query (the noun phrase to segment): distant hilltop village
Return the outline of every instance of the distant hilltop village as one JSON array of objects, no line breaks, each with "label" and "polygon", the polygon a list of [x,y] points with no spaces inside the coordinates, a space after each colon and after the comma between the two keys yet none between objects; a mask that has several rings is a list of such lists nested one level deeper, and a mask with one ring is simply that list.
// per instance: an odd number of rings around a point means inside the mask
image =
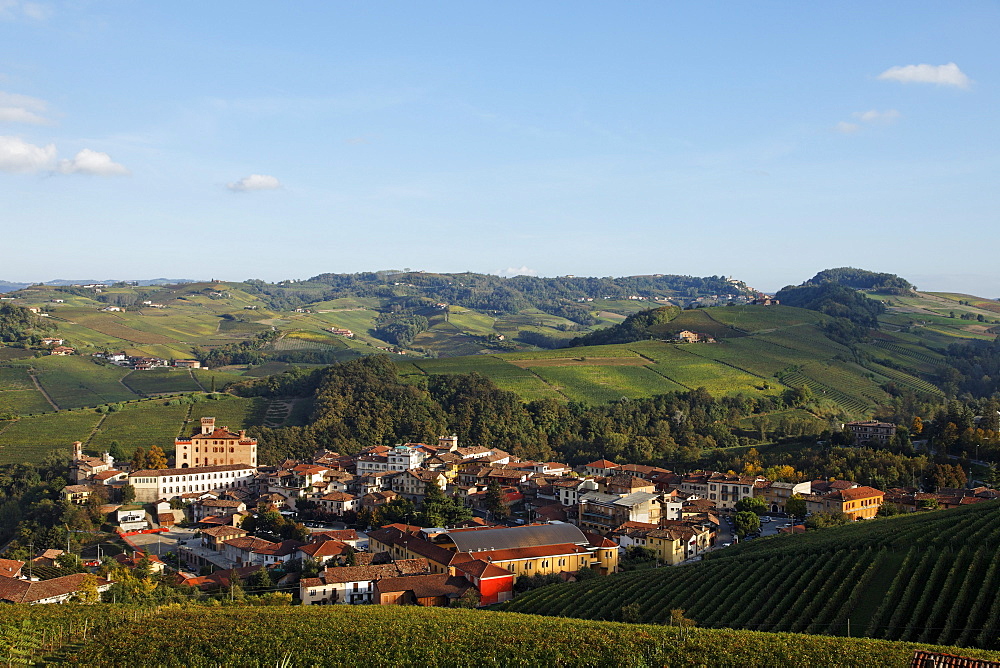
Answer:
[{"label": "distant hilltop village", "polygon": [[[187,532],[177,547],[177,581],[209,592],[264,568],[272,579],[294,589],[303,605],[344,604],[386,604],[453,605],[460,599],[481,606],[512,599],[518,578],[543,576],[564,579],[615,573],[630,549],[641,548],[660,565],[679,565],[736,542],[733,518],[752,501],[768,524],[774,515],[783,525],[755,530],[799,534],[805,528],[788,517],[814,513],[842,513],[847,522],[871,519],[887,501],[901,511],[916,511],[930,503],[947,508],[998,499],[1000,492],[982,487],[921,493],[913,489],[881,490],[848,480],[822,479],[794,483],[769,480],[763,476],[704,471],[681,474],[663,468],[601,459],[578,467],[556,462],[523,461],[495,447],[461,444],[456,435],[443,435],[435,442],[368,447],[354,456],[321,450],[305,461],[289,460],[275,466],[258,466],[258,443],[242,430],[235,432],[205,416],[192,435],[175,438],[172,469],[163,451],[154,447],[125,464],[108,455],[84,456],[81,442],[73,443],[73,483],[63,489],[63,499],[74,504],[104,503],[125,541],[131,533],[170,530]],[[893,424],[862,420],[844,425],[859,445],[893,438]],[[417,516],[435,518],[445,526],[414,525]],[[302,564],[315,564],[314,575],[302,575]],[[331,528],[336,521],[368,530]],[[298,522],[320,523],[314,531]],[[121,563],[139,563],[138,555]]]}]

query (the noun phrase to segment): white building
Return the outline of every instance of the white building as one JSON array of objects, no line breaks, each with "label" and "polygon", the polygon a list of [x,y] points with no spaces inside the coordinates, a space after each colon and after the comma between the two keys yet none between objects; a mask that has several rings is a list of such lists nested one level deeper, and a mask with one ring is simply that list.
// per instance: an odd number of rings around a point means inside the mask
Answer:
[{"label": "white building", "polygon": [[246,488],[252,485],[256,471],[256,467],[244,464],[224,465],[174,469],[142,470],[131,473],[128,480],[135,489],[136,501],[146,503],[176,497],[186,493],[220,491],[232,488]]}]

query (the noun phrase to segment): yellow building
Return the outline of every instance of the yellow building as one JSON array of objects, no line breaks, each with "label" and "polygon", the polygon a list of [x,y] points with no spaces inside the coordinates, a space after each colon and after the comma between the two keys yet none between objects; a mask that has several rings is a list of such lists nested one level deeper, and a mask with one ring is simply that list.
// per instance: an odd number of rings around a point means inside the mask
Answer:
[{"label": "yellow building", "polygon": [[827,511],[839,511],[849,516],[851,520],[871,519],[877,516],[880,507],[884,500],[884,492],[868,486],[864,486],[831,492],[824,497]]}]

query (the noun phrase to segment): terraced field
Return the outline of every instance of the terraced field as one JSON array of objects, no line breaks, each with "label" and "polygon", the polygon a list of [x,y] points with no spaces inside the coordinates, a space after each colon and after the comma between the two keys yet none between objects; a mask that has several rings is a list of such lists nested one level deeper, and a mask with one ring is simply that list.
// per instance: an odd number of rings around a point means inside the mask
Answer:
[{"label": "terraced field", "polygon": [[631,572],[575,584],[549,586],[527,593],[504,606],[509,611],[598,619],[617,619],[624,604],[638,603],[641,621],[662,624],[672,608],[681,608],[701,626],[838,635],[864,635],[875,638],[964,645],[989,649],[1000,648],[1000,599],[995,594],[1000,582],[1000,504],[990,502],[951,510],[880,519],[839,528],[765,539],[717,551],[707,560],[690,566]]},{"label": "terraced field", "polygon": [[49,356],[30,360],[30,365],[43,389],[61,409],[98,406],[102,404],[137,399],[138,395],[126,386],[121,381],[130,371],[113,365],[99,365],[86,358],[73,356],[67,357]]},{"label": "terraced field", "polygon": [[138,395],[145,396],[166,393],[196,392],[202,389],[188,370],[167,368],[155,368],[145,371],[133,371],[122,378],[122,383]]}]

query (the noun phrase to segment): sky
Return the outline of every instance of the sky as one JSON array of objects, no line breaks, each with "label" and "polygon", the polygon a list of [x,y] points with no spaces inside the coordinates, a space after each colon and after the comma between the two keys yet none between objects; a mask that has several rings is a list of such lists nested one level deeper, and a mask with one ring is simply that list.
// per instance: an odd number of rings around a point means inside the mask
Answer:
[{"label": "sky", "polygon": [[1000,297],[996,256],[1000,242],[1000,48],[1000,3],[990,2],[558,2],[185,2],[0,0],[0,280],[177,278],[275,281],[324,273],[403,269],[511,274],[617,276],[655,273],[735,276],[766,292],[803,281],[824,268],[847,266],[897,273],[924,289]]}]

